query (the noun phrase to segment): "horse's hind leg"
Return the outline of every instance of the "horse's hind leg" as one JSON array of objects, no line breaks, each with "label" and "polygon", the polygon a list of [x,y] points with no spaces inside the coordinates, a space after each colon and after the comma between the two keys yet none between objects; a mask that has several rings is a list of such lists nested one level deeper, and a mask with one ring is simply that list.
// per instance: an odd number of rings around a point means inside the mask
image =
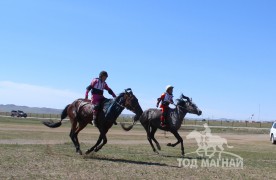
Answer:
[{"label": "horse's hind leg", "polygon": [[68,108],[67,111],[71,124],[71,130],[69,135],[76,149],[76,151],[78,154],[80,150],[80,146],[78,140],[78,136],[77,138],[78,133],[76,133],[77,128],[78,124],[76,112],[75,105],[74,107],[72,103]]},{"label": "horse's hind leg", "polygon": [[75,140],[77,145],[76,148],[76,152],[81,155],[82,155],[82,151],[81,151],[79,142],[78,137],[79,132],[86,127],[87,123],[86,122],[83,122],[79,123],[79,125],[74,133]]},{"label": "horse's hind leg", "polygon": [[76,149],[76,152],[79,153],[80,147],[78,140],[77,135],[75,132],[77,128],[77,122],[74,118],[74,120],[71,120],[71,125],[72,123],[71,128],[71,130],[69,135]]},{"label": "horse's hind leg", "polygon": [[157,129],[156,127],[152,127],[151,129],[150,136],[151,134],[151,139],[155,142],[158,150],[161,150],[160,144],[159,143],[155,138],[154,136]]},{"label": "horse's hind leg", "polygon": [[150,130],[151,127],[149,123],[145,124],[143,124],[144,127],[147,133],[147,138],[154,152],[158,154],[158,152],[155,148],[152,142],[152,140]]},{"label": "horse's hind leg", "polygon": [[75,136],[74,131],[72,128],[69,135],[77,151],[78,147],[79,148],[77,143],[76,140]]}]

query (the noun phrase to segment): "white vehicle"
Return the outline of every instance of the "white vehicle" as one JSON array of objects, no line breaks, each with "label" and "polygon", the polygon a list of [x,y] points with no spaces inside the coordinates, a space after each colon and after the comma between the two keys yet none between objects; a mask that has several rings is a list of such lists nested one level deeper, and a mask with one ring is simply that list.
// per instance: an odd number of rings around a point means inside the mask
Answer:
[{"label": "white vehicle", "polygon": [[274,122],[270,130],[270,141],[271,139],[272,144],[276,144],[276,122]]}]

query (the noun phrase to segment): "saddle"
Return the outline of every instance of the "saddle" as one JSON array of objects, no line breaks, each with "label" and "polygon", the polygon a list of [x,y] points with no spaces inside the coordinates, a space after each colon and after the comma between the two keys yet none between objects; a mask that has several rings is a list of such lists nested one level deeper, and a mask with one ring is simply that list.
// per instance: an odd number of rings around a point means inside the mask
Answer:
[{"label": "saddle", "polygon": [[120,105],[113,99],[106,99],[103,103],[103,111],[105,115],[105,119],[108,120],[116,120],[121,113],[124,109],[124,107]]},{"label": "saddle", "polygon": [[[103,112],[105,116],[105,120],[110,121],[116,120],[121,113],[124,109],[124,107],[120,105],[113,99],[106,99],[102,101],[100,105],[100,111],[104,111]],[[92,104],[90,100],[84,100],[78,99],[81,101],[78,107],[77,112],[79,112],[82,107],[83,109],[85,105],[89,104],[93,107],[90,110],[92,114],[92,110],[94,109],[94,105]]]},{"label": "saddle", "polygon": [[[105,99],[105,101],[104,99],[102,103],[101,101],[100,108],[105,114],[106,114],[108,110],[109,106],[110,107],[114,100],[112,99]],[[91,110],[93,110],[95,106],[89,99],[79,99],[80,103],[78,107],[78,108],[77,112],[86,105],[89,104],[92,106]]]},{"label": "saddle", "polygon": [[114,102],[114,100],[112,99],[105,99],[100,105],[101,108],[105,115],[108,113],[109,108]]},{"label": "saddle", "polygon": [[[170,125],[175,124],[176,120],[177,122],[178,117],[178,113],[177,113],[175,108],[168,108],[166,118],[165,116],[165,121],[167,125]],[[157,107],[157,111],[160,113],[156,114],[156,112],[152,111],[151,112],[149,115],[150,120],[151,119],[155,119],[154,118],[158,117],[158,119],[160,119],[161,113],[162,110],[158,108]],[[154,110],[153,108],[152,110]]]}]

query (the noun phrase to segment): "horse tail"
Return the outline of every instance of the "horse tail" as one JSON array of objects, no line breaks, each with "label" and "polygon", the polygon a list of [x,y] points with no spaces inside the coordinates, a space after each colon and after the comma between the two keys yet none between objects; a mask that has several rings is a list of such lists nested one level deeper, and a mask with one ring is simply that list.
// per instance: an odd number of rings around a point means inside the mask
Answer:
[{"label": "horse tail", "polygon": [[133,121],[133,124],[127,127],[126,125],[125,127],[125,123],[120,123],[120,124],[123,130],[124,129],[126,131],[127,131],[131,130],[136,123],[137,122]]},{"label": "horse tail", "polygon": [[139,119],[136,119],[134,116],[133,123],[133,124],[127,127],[126,128],[125,123],[120,123],[120,124],[123,130],[124,129],[126,131],[128,131],[132,129],[137,122],[139,120],[140,120],[140,123],[145,117],[144,113],[142,113],[142,114],[139,118]]},{"label": "horse tail", "polygon": [[66,118],[68,114],[67,115],[67,110],[69,106],[69,103],[64,109],[61,114],[61,121],[65,118]]},{"label": "horse tail", "polygon": [[62,122],[62,120],[66,118],[67,116],[67,110],[69,106],[68,104],[64,109],[61,114],[61,119],[58,123],[57,121],[56,123],[51,120],[49,121],[43,121],[42,123],[46,126],[52,128],[56,128],[61,126]]},{"label": "horse tail", "polygon": [[132,129],[139,119],[141,123],[141,121],[145,118],[145,113],[141,113],[143,114],[137,119],[134,117],[132,125],[128,126],[129,127],[125,126],[125,123],[120,123],[120,124],[123,130],[124,129],[126,131],[128,131]]}]

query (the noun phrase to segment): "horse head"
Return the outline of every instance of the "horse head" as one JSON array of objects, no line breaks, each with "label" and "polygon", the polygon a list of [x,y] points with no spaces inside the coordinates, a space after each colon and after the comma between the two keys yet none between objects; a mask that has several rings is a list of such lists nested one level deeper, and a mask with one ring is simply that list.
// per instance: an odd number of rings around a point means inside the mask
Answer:
[{"label": "horse head", "polygon": [[126,91],[122,93],[117,97],[120,98],[120,102],[119,103],[121,102],[123,106],[134,113],[135,113],[135,115],[134,120],[137,121],[140,117],[142,115],[143,111],[138,101],[138,100],[130,88],[124,90]]},{"label": "horse head", "polygon": [[179,99],[177,99],[177,103],[176,105],[180,107],[183,110],[187,112],[192,114],[196,114],[200,116],[202,113],[202,111],[198,108],[196,104],[192,102],[192,99],[189,99],[191,98],[184,96],[182,93]]}]

